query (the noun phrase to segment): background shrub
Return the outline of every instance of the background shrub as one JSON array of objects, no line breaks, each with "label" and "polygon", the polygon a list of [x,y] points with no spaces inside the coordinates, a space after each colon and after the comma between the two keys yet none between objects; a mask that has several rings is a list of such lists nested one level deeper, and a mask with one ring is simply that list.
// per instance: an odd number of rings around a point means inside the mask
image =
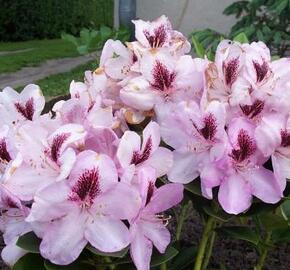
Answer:
[{"label": "background shrub", "polygon": [[85,27],[90,28],[97,28],[101,25],[113,26],[113,0],[8,0],[0,0],[0,41],[12,41],[60,37],[61,32],[71,33],[75,35],[79,33],[81,29]]}]

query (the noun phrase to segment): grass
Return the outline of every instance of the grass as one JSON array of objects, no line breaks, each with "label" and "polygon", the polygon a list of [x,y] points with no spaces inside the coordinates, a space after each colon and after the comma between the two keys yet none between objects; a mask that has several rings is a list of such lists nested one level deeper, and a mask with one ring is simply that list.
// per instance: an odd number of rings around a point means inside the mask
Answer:
[{"label": "grass", "polygon": [[52,40],[38,40],[22,42],[9,42],[5,43],[0,41],[0,51],[11,51],[27,49],[33,48],[28,51],[9,55],[0,55],[0,73],[14,72],[26,66],[36,66],[45,61],[45,60],[61,58],[78,56],[77,52],[74,45],[66,41],[59,39]]},{"label": "grass", "polygon": [[42,90],[44,95],[50,97],[67,94],[69,93],[69,87],[70,83],[72,80],[79,81],[83,81],[84,77],[84,72],[87,70],[94,70],[96,69],[98,65],[96,61],[91,61],[84,65],[79,66],[75,68],[69,72],[53,75],[41,80],[37,81],[36,84],[39,85]]}]

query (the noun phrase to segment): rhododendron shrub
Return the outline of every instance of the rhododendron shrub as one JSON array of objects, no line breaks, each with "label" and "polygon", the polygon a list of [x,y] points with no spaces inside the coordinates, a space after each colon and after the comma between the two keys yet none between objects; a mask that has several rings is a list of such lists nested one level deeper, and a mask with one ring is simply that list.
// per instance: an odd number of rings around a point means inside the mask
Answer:
[{"label": "rhododendron shrub", "polygon": [[[290,217],[287,181],[290,176],[290,60],[285,58],[273,61],[266,45],[260,41],[249,44],[224,40],[218,45],[215,61],[191,57],[190,44],[182,34],[173,30],[168,18],[163,16],[152,22],[134,21],[137,40],[123,45],[120,41],[108,40],[103,49],[99,67],[93,71],[86,71],[84,82],[70,82],[70,99],[57,101],[49,113],[42,113],[46,101],[37,85],[28,85],[19,93],[8,87],[0,93],[0,182],[1,228],[6,246],[2,251],[2,260],[15,269],[130,269],[132,264],[139,270],[147,270],[160,265],[161,269],[179,269],[181,264],[197,270],[207,268],[216,232],[252,242],[261,256],[255,269],[262,269],[268,248],[285,239],[290,230],[287,222]],[[183,224],[192,204],[197,209],[206,222],[197,251],[197,258],[189,258],[188,253],[194,248],[182,246],[180,236]],[[249,220],[258,227],[254,231],[245,226]],[[236,221],[236,226],[225,226],[228,220]],[[171,234],[167,227],[169,223],[177,225],[171,227]],[[208,246],[209,254],[204,256]],[[171,209],[179,204],[179,209]]]}]

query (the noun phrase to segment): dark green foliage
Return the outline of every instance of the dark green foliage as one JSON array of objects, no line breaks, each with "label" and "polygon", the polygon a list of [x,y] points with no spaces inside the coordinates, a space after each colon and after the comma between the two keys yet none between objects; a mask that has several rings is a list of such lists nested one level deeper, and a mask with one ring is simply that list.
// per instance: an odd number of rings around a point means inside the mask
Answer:
[{"label": "dark green foliage", "polygon": [[0,0],[1,7],[0,12],[0,40],[5,41],[28,40],[33,39],[52,38],[59,37],[62,32],[70,33],[75,35],[79,33],[81,29],[85,27],[90,28],[96,28],[102,25],[113,26],[113,0],[28,0]]},{"label": "dark green foliage", "polygon": [[235,25],[231,28],[231,32],[228,36],[209,29],[194,31],[191,35],[205,48],[205,52],[210,59],[212,58],[220,38],[225,38],[232,39],[242,33],[248,38],[250,42],[255,41],[264,41],[270,49],[273,55],[277,55],[281,57],[290,55],[290,0],[253,0],[251,1],[238,1],[227,7],[224,11],[224,15],[233,15],[238,19]]}]

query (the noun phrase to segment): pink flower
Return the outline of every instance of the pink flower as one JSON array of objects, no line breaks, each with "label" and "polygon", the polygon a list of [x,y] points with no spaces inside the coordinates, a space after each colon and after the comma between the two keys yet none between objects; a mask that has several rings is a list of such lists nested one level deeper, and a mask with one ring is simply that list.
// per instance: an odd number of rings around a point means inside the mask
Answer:
[{"label": "pink flower", "polygon": [[166,143],[175,149],[173,153],[174,159],[173,165],[168,174],[169,180],[173,182],[185,183],[189,183],[200,175],[201,179],[201,185],[205,196],[212,197],[210,193],[206,196],[207,190],[219,185],[220,183],[220,174],[215,167],[215,162],[222,158],[227,146],[227,140],[224,128],[226,115],[224,106],[220,103],[215,101],[210,103],[205,110],[201,109],[195,102],[183,102],[179,103],[167,118],[161,123],[161,131],[162,137]]},{"label": "pink flower", "polygon": [[201,91],[203,87],[203,81],[201,85],[202,74],[196,70],[194,60],[189,56],[182,56],[178,58],[172,57],[167,51],[163,50],[158,52],[149,52],[145,54],[140,62],[140,70],[141,76],[138,76],[128,81],[127,85],[121,89],[120,96],[123,102],[129,106],[144,111],[153,109],[156,105],[163,104],[169,101],[176,102],[176,101],[189,99],[194,97],[195,93]]},{"label": "pink flower", "polygon": [[226,212],[233,214],[238,214],[246,210],[250,207],[253,195],[267,203],[277,203],[282,197],[282,193],[280,188],[279,181],[271,171],[263,167],[263,165],[267,159],[258,149],[254,134],[255,129],[253,125],[245,119],[237,118],[232,121],[228,128],[228,134],[230,143],[230,147],[228,153],[225,157],[224,163],[221,167],[224,173],[222,181],[219,188],[218,198],[221,205]]},{"label": "pink flower", "polygon": [[132,259],[138,270],[150,270],[150,261],[154,245],[160,253],[164,253],[170,241],[170,233],[166,227],[168,220],[165,215],[159,214],[176,205],[183,199],[183,186],[180,184],[166,184],[159,188],[155,187],[156,174],[154,170],[149,168],[144,168],[139,171],[137,185],[141,194],[142,202],[139,212],[135,218],[130,221],[131,245],[130,250]]},{"label": "pink flower", "polygon": [[61,265],[66,265],[76,260],[88,242],[97,249],[106,252],[116,252],[126,247],[130,242],[129,232],[126,226],[120,219],[130,219],[134,217],[140,206],[140,199],[137,191],[130,185],[118,182],[117,172],[114,163],[108,156],[96,153],[92,151],[84,151],[77,156],[77,160],[69,176],[68,180],[59,182],[51,185],[39,192],[35,197],[35,201],[32,207],[31,212],[27,219],[28,222],[35,222],[42,223],[45,228],[41,233],[42,241],[40,247],[41,255],[52,262]]},{"label": "pink flower", "polygon": [[137,48],[138,50],[142,50],[142,47],[152,49],[162,48],[166,47],[174,54],[176,53],[181,54],[189,53],[190,49],[190,44],[183,35],[179,32],[173,30],[170,22],[167,17],[164,15],[151,22],[140,20],[134,20],[133,22],[135,25],[135,35],[137,40],[141,46],[133,42],[132,46]]},{"label": "pink flower", "polygon": [[75,161],[75,153],[72,148],[77,148],[83,145],[83,141],[86,133],[82,126],[74,124],[70,124],[64,125],[57,129],[51,134],[49,132],[46,128],[42,127],[36,123],[30,123],[22,126],[18,131],[17,144],[20,155],[6,170],[2,180],[4,185],[14,194],[16,194],[21,200],[28,201],[33,199],[35,192],[48,185],[66,178],[68,175]]},{"label": "pink flower", "polygon": [[154,122],[150,122],[143,131],[143,140],[141,145],[141,140],[140,136],[136,133],[132,131],[126,131],[122,137],[120,141],[118,149],[116,154],[121,167],[120,169],[121,177],[122,181],[130,182],[135,174],[143,167],[151,167],[155,169],[157,177],[160,177],[164,175],[168,172],[172,165],[172,154],[170,150],[163,147],[159,147],[160,141],[160,136],[159,125]]},{"label": "pink flower", "polygon": [[104,68],[106,75],[113,79],[117,80],[121,80],[125,78],[129,74],[131,66],[133,63],[133,55],[120,41],[108,40],[105,44],[103,48],[100,60],[100,67]]},{"label": "pink flower", "polygon": [[269,50],[265,44],[261,42],[248,44],[241,44],[238,42],[233,42],[228,40],[224,40],[219,45],[216,53],[215,64],[210,64],[207,73],[207,83],[209,98],[214,99],[218,98],[221,101],[228,102],[232,107],[240,104],[249,105],[251,104],[251,99],[264,99],[267,89],[273,85],[271,66],[270,61],[271,59]]},{"label": "pink flower", "polygon": [[272,164],[275,176],[279,181],[279,186],[282,193],[286,187],[287,181],[290,177],[290,120],[282,115],[278,114],[274,114],[270,117],[264,117],[261,122],[259,126],[256,128],[255,135],[257,141],[257,145],[261,152],[266,156],[271,156]]},{"label": "pink flower", "polygon": [[2,92],[0,92],[0,111],[1,117],[0,124],[2,125],[6,124],[10,126],[14,126],[22,123],[25,121],[32,121],[39,117],[44,107],[45,101],[44,97],[40,89],[37,85],[31,84],[26,86],[20,94],[16,92],[16,91],[9,87],[4,88]]},{"label": "pink flower", "polygon": [[29,213],[29,209],[25,207],[18,208],[18,206],[10,204],[10,208],[6,211],[1,214],[0,221],[0,228],[3,234],[4,241],[6,246],[2,249],[1,256],[5,263],[12,267],[19,259],[28,252],[15,245],[19,237],[31,231],[32,229],[29,223],[25,221],[25,219]]}]

